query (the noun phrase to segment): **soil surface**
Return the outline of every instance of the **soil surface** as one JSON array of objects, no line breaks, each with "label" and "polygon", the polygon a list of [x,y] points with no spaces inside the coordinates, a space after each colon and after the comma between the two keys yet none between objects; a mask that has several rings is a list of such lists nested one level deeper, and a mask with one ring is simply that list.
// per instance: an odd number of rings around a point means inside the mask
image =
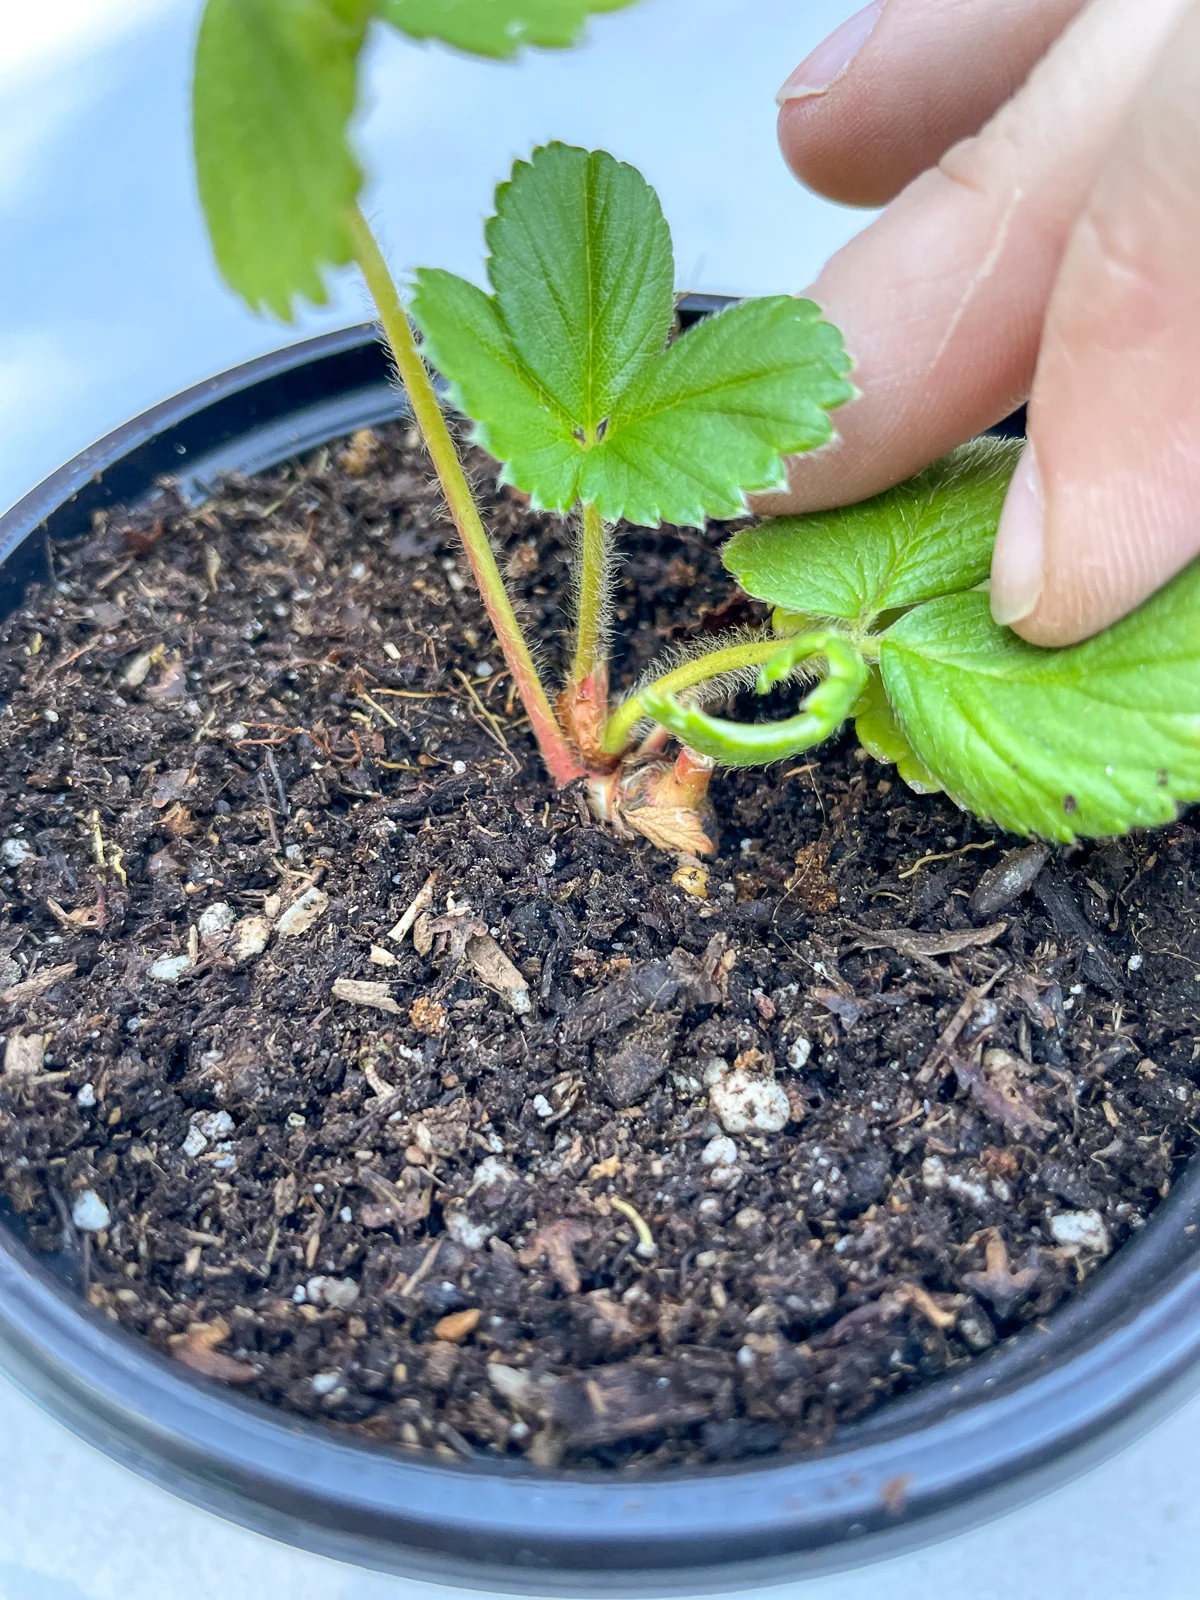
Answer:
[{"label": "soil surface", "polygon": [[[893,1395],[941,1375],[1047,1315],[1144,1222],[1193,1148],[1198,1076],[1200,838],[1194,823],[1046,857],[905,786],[846,739],[779,769],[722,776],[713,793],[724,830],[720,859],[703,869],[617,838],[546,782],[424,462],[400,424],[226,490],[197,511],[164,494],[154,511],[102,520],[0,633],[0,1034],[0,1190],[29,1240],[67,1265],[91,1304],[211,1380],[375,1440],[457,1456],[519,1455],[541,1466],[661,1467],[812,1448]],[[626,683],[669,643],[760,615],[732,587],[715,553],[723,534],[625,532],[617,678]],[[472,462],[512,582],[551,663],[562,646],[570,567],[566,529],[489,487],[488,462]]]}]

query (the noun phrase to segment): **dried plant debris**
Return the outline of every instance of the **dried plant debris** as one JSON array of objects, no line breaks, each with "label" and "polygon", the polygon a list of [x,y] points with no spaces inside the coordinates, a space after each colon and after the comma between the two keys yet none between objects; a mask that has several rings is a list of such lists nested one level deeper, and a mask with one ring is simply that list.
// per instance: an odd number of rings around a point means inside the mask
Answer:
[{"label": "dried plant debris", "polygon": [[[714,787],[725,835],[700,897],[670,857],[612,836],[544,782],[423,460],[396,426],[227,491],[195,512],[164,496],[151,513],[101,520],[90,539],[56,553],[57,582],[4,625],[0,655],[0,1181],[8,1215],[39,1250],[68,1253],[94,1305],[209,1380],[357,1435],[416,1450],[637,1470],[814,1448],[846,1424],[1045,1317],[1143,1224],[1192,1151],[1197,1112],[1200,842],[1192,822],[1058,857],[989,833],[937,797],[918,797],[846,740],[794,772],[726,774]],[[684,601],[700,631],[734,601],[711,533],[624,534],[631,559],[616,600],[628,639],[626,683],[671,639]],[[486,510],[536,632],[554,637],[570,585],[562,529],[499,490]]]}]

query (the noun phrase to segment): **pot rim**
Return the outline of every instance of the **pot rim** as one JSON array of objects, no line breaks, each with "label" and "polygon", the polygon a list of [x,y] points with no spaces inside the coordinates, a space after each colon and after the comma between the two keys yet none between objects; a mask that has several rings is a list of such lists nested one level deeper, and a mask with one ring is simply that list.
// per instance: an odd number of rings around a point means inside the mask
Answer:
[{"label": "pot rim", "polygon": [[[1200,1227],[1200,1163],[1193,1161],[1146,1226],[1052,1319],[839,1433],[830,1447],[809,1455],[639,1477],[540,1472],[517,1461],[435,1462],[347,1438],[202,1381],[84,1305],[8,1228],[0,1225],[0,1368],[73,1431],[153,1481],[245,1526],[326,1555],[422,1579],[524,1594],[665,1594],[730,1589],[839,1570],[956,1532],[1031,1496],[1111,1451],[1200,1383],[1200,1265],[1193,1242]],[[173,469],[193,491],[235,463],[252,471],[404,410],[370,323],[306,340],[238,366],[148,410],[70,460],[0,518],[0,616],[15,607],[26,583],[48,575],[48,540],[86,533],[93,510],[152,493],[155,479]],[[719,297],[689,297],[680,306],[686,321],[720,307]]]}]

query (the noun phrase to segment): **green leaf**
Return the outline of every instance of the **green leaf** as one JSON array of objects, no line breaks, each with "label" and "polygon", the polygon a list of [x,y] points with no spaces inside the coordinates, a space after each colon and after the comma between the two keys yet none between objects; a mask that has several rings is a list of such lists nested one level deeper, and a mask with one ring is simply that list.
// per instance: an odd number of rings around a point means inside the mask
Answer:
[{"label": "green leaf", "polygon": [[529,383],[563,419],[589,436],[596,433],[636,375],[666,343],[673,316],[673,262],[670,235],[655,193],[635,169],[603,153],[553,143],[535,152],[531,163],[517,162],[511,180],[496,189],[497,212],[485,226],[494,303]]},{"label": "green leaf", "polygon": [[667,346],[674,311],[671,242],[656,196],[638,172],[607,154],[556,144],[541,148],[496,192],[497,213],[487,227],[491,297],[445,272],[420,271],[411,312],[425,338],[425,353],[450,381],[453,400],[476,422],[476,439],[503,463],[503,479],[530,494],[536,506],[566,510],[578,499],[595,504],[603,517],[655,526],[662,520],[699,525],[709,516],[735,516],[745,509],[744,493],[781,485],[783,454],[811,448],[832,436],[827,411],[852,396],[841,338],[811,303],[782,296],[743,303],[695,327]]},{"label": "green leaf", "polygon": [[725,564],[749,594],[791,611],[866,625],[882,612],[970,588],[988,576],[993,542],[1006,490],[1020,452],[1020,441],[981,439],[969,443],[896,488],[855,505],[801,517],[775,519],[737,532],[722,553]]},{"label": "green leaf", "polygon": [[548,48],[566,47],[576,42],[589,13],[612,11],[629,4],[631,0],[381,0],[380,15],[398,29],[416,39],[437,39],[460,50],[496,58],[512,58],[524,45]]},{"label": "green leaf", "polygon": [[939,792],[942,786],[915,753],[899,724],[888,700],[878,669],[872,667],[865,689],[852,711],[855,721],[855,732],[860,744],[877,760],[895,765],[899,775],[916,793],[927,794]]},{"label": "green leaf", "polygon": [[1200,566],[1198,562],[1131,616],[1083,644],[1057,651],[1033,647],[991,620],[986,595],[971,593],[933,600],[901,617],[881,638],[880,664],[884,686],[912,749],[958,803],[1007,828],[1059,840],[1114,834],[1173,820],[1179,803],[1200,799]]},{"label": "green leaf", "polygon": [[647,368],[614,410],[602,447],[588,457],[580,478],[580,498],[594,501],[609,520],[622,516],[653,527],[661,521],[702,526],[707,517],[730,518],[745,514],[747,493],[785,487],[787,477],[782,457],[816,448],[833,437],[828,413],[855,393],[843,376],[849,368],[840,337],[812,302],[780,296],[745,301],[695,325]]},{"label": "green leaf", "polygon": [[360,191],[361,174],[345,135],[355,103],[357,59],[375,0],[207,0],[197,42],[193,91],[193,138],[200,196],[218,265],[228,284],[256,310],[268,309],[290,321],[296,298],[325,302],[324,268],[350,262],[352,250],[345,217]]}]

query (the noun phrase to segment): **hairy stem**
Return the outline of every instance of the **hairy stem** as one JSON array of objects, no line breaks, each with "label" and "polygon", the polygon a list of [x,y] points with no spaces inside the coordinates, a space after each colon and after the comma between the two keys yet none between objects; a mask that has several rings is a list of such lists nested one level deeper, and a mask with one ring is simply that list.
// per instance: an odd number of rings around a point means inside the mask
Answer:
[{"label": "hairy stem", "polygon": [[374,301],[414,417],[429,452],[505,660],[529,718],[537,743],[551,776],[562,785],[581,775],[583,770],[565,738],[537,672],[473,498],[413,331],[379,247],[358,207],[348,213],[356,258]]},{"label": "hairy stem", "polygon": [[[787,642],[770,633],[761,639],[726,647],[686,661],[646,687],[658,694],[677,694],[726,673],[761,665],[779,652]],[[635,728],[647,715],[639,694],[635,694],[615,709],[608,721],[603,743],[604,750],[614,754],[623,751],[629,743]]]},{"label": "hairy stem", "polygon": [[579,683],[607,664],[604,633],[607,604],[607,531],[595,504],[583,504],[582,515],[576,641],[571,677],[572,683]]},{"label": "hairy stem", "polygon": [[796,715],[781,721],[758,724],[740,724],[710,716],[694,705],[683,704],[656,684],[640,692],[647,712],[692,750],[723,764],[733,766],[765,765],[801,752],[830,736],[851,713],[868,680],[868,668],[854,642],[838,630],[823,629],[785,641],[780,649],[760,669],[757,687],[762,694],[813,656],[824,656],[828,674],[807,693]]}]

